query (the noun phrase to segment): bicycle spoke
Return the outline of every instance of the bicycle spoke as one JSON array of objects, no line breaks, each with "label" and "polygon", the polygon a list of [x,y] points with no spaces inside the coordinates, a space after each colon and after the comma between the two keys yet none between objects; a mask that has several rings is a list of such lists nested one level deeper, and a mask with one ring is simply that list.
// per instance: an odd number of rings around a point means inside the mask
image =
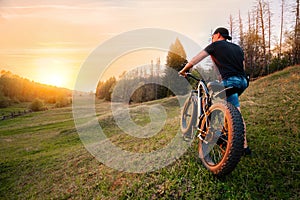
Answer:
[{"label": "bicycle spoke", "polygon": [[225,154],[226,150],[225,150],[219,145],[217,145],[220,150],[221,150],[223,156]]}]

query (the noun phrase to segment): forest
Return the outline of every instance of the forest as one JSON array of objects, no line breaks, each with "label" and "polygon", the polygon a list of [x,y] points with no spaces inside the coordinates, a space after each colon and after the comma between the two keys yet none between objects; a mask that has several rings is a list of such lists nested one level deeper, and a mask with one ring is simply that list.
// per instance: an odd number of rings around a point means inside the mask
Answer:
[{"label": "forest", "polygon": [[[281,70],[287,66],[299,64],[300,60],[300,42],[299,7],[299,0],[293,0],[289,1],[283,0],[280,1],[280,16],[276,16],[280,18],[279,27],[271,8],[272,6],[270,1],[257,0],[252,10],[248,11],[248,17],[246,20],[241,18],[241,13],[239,12],[237,17],[229,16],[229,29],[231,34],[237,43],[243,48],[245,55],[246,69],[253,79],[254,78],[267,75],[279,70]],[[277,33],[274,28],[279,28],[279,38],[277,38]]]},{"label": "forest", "polygon": [[[295,0],[291,1],[281,0],[279,38],[276,35],[275,28],[276,24],[272,10],[270,1],[257,0],[252,9],[248,11],[248,19],[242,19],[240,11],[236,17],[230,14],[228,22],[228,28],[234,43],[240,45],[244,52],[246,73],[249,74],[251,79],[254,80],[261,77],[300,63],[300,33],[299,10],[299,0]],[[161,66],[159,57],[156,64],[151,63],[151,65],[133,70],[126,75],[126,71],[118,78],[112,77],[108,80],[98,83],[96,95],[99,99],[112,100],[112,94],[116,87],[123,88],[116,93],[128,102],[142,102],[166,97],[174,94],[171,87],[182,87],[175,89],[184,92],[188,91],[186,83],[178,77],[176,71],[179,71],[187,61],[185,49],[178,38],[174,43],[170,45],[165,64]],[[213,68],[206,70],[196,67],[200,74],[207,76],[211,79],[213,78]],[[127,90],[133,87],[137,89],[129,94]],[[121,101],[119,97],[117,101]]]},{"label": "forest", "polygon": [[[2,70],[0,73],[0,108],[4,108],[9,106],[15,103],[26,102],[41,102],[47,104],[52,104],[56,107],[61,107],[66,105],[70,103],[70,99],[71,97],[72,91],[67,89],[51,86],[34,82],[27,79],[23,78],[8,71]],[[42,108],[43,104],[39,107]]]}]

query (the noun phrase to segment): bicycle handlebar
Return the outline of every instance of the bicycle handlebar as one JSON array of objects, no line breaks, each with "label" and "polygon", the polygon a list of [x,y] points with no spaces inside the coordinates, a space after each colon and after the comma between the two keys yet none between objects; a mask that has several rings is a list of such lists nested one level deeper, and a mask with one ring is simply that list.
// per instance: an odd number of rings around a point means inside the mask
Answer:
[{"label": "bicycle handlebar", "polygon": [[200,81],[201,80],[190,73],[186,73],[187,77],[190,77],[196,80],[196,81]]}]

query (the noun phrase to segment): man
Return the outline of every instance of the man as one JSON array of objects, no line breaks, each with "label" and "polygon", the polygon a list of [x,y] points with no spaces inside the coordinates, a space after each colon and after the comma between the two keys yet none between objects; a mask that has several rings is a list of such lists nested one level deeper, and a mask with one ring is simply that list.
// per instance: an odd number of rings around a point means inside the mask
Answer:
[{"label": "man", "polygon": [[[221,77],[222,83],[225,87],[233,87],[238,88],[237,92],[227,97],[227,101],[236,106],[240,110],[240,105],[238,97],[248,86],[248,83],[246,78],[244,58],[244,53],[242,49],[238,45],[231,43],[227,41],[232,39],[227,29],[222,27],[215,30],[212,36],[212,43],[209,45],[197,55],[189,62],[185,66],[179,73],[181,75],[186,77],[186,72],[190,69],[195,65],[205,58],[210,55],[215,64],[219,71]],[[246,134],[245,136],[244,151],[245,155],[250,155],[251,151],[247,144]]]}]

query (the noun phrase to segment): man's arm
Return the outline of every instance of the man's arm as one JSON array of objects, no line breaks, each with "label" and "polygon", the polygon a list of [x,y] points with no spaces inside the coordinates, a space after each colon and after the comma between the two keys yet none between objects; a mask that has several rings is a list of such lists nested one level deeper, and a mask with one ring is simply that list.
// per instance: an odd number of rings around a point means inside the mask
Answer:
[{"label": "man's arm", "polygon": [[179,74],[185,77],[186,77],[186,72],[190,69],[195,65],[201,61],[209,55],[205,50],[202,50],[201,52],[194,57],[191,61],[187,63],[183,69],[179,72]]}]

